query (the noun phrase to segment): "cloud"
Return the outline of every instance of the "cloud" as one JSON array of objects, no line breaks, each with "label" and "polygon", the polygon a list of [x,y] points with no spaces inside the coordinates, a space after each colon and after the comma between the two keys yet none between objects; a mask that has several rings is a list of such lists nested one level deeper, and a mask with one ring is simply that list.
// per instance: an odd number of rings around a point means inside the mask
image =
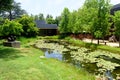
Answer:
[{"label": "cloud", "polygon": [[111,0],[111,4],[115,5],[116,4],[120,3],[120,0]]},{"label": "cloud", "polygon": [[64,0],[46,0],[48,5],[60,5],[66,1]]}]

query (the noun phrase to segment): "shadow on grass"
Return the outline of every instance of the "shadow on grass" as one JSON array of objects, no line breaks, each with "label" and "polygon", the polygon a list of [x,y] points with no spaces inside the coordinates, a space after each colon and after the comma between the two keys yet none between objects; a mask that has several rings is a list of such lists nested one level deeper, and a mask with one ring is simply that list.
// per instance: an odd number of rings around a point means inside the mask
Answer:
[{"label": "shadow on grass", "polygon": [[20,57],[24,57],[21,55],[20,56],[20,51],[13,48],[1,47],[0,48],[0,59],[9,60],[13,60]]}]

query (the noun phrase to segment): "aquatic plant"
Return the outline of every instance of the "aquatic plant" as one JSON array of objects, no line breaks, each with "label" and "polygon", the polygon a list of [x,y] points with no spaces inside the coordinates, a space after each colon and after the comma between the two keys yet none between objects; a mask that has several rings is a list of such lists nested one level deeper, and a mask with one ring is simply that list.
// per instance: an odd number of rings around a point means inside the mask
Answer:
[{"label": "aquatic plant", "polygon": [[44,40],[40,40],[38,41],[33,45],[36,47],[40,49],[43,49],[44,48],[57,51],[62,54],[67,54],[64,52],[70,52],[72,59],[73,60],[78,63],[78,62],[82,64],[81,65],[85,63],[85,64],[89,63],[87,64],[94,64],[92,63],[96,64],[97,68],[98,66],[98,72],[103,72],[108,70],[113,71],[116,67],[120,67],[120,61],[119,63],[120,59],[120,55],[108,52],[107,51],[97,50],[92,51],[86,48],[82,47],[74,46],[67,43],[63,41],[54,41]]}]

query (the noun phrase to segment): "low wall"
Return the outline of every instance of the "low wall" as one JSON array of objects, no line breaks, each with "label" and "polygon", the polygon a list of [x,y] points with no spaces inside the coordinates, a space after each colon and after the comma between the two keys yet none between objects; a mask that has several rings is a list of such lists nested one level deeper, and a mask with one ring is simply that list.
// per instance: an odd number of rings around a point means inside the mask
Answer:
[{"label": "low wall", "polygon": [[93,38],[91,34],[71,34],[70,37],[82,40],[83,38],[92,39]]}]

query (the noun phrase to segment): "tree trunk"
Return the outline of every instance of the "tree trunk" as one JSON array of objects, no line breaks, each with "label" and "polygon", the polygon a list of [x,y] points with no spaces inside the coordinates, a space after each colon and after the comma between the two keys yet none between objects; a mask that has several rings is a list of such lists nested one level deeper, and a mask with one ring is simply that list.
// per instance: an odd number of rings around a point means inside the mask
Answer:
[{"label": "tree trunk", "polygon": [[119,37],[119,48],[120,46],[120,35]]},{"label": "tree trunk", "polygon": [[98,39],[98,46],[99,44],[99,37]]},{"label": "tree trunk", "polygon": [[103,38],[103,44],[105,42],[105,38],[103,36],[102,40]]},{"label": "tree trunk", "polygon": [[12,13],[10,9],[9,14],[9,18],[11,22],[12,19]]},{"label": "tree trunk", "polygon": [[91,43],[93,43],[93,39],[94,39],[92,34]]}]

